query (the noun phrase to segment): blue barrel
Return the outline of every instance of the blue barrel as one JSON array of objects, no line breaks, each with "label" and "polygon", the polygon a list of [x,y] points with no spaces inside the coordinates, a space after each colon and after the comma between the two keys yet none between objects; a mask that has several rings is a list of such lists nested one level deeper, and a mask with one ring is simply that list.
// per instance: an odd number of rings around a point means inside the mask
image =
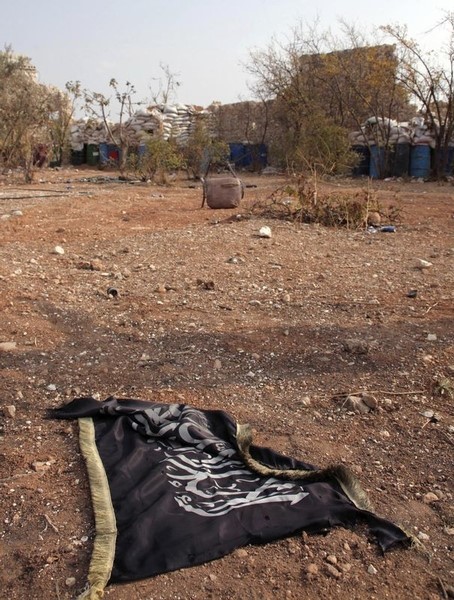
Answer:
[{"label": "blue barrel", "polygon": [[234,164],[237,167],[242,167],[244,158],[245,150],[244,144],[240,143],[229,143],[230,155],[230,162]]},{"label": "blue barrel", "polygon": [[375,145],[370,146],[370,164],[369,173],[371,178],[376,179],[382,179],[385,175],[385,148]]},{"label": "blue barrel", "polygon": [[426,145],[416,145],[411,148],[410,159],[410,177],[425,178],[429,177],[430,173],[431,161],[431,151],[430,146]]},{"label": "blue barrel", "polygon": [[146,144],[143,143],[138,146],[138,154],[139,158],[143,157],[146,154],[147,148]]},{"label": "blue barrel", "polygon": [[398,177],[403,177],[408,176],[410,167],[410,153],[411,147],[409,143],[400,143],[395,146],[393,155],[392,160],[392,167],[391,172],[393,176]]},{"label": "blue barrel", "polygon": [[257,149],[258,161],[260,168],[264,168],[267,166],[268,162],[268,149],[266,143],[262,143],[257,145]]},{"label": "blue barrel", "polygon": [[369,176],[370,164],[370,151],[368,146],[364,145],[356,145],[352,147],[352,151],[358,155],[358,163],[353,167],[352,174],[354,176]]},{"label": "blue barrel", "polygon": [[99,163],[102,165],[106,165],[108,162],[108,144],[106,143],[103,143],[99,144]]},{"label": "blue barrel", "polygon": [[243,154],[241,162],[241,167],[245,168],[249,168],[252,166],[254,158],[254,149],[253,145],[247,144],[243,144]]},{"label": "blue barrel", "polygon": [[448,175],[452,175],[454,171],[454,146],[449,146],[447,150],[448,150],[447,154],[447,158],[445,166],[445,174]]},{"label": "blue barrel", "polygon": [[451,175],[452,171],[452,168],[454,160],[454,146],[449,146],[446,148],[440,148],[439,152],[435,152],[435,156],[434,157],[436,161],[438,156],[438,163],[441,168],[443,168],[443,173],[446,175]]}]

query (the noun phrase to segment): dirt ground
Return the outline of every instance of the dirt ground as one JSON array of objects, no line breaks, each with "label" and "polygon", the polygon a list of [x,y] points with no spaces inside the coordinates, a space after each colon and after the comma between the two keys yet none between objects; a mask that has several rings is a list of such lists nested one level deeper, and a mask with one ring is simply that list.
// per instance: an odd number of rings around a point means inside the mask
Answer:
[{"label": "dirt ground", "polygon": [[[454,597],[454,495],[453,482],[454,409],[450,386],[454,380],[454,185],[393,181],[373,183],[381,203],[398,202],[401,220],[394,233],[333,229],[272,219],[249,209],[283,182],[277,178],[245,176],[246,196],[241,206],[233,211],[200,209],[201,189],[182,180],[170,187],[92,179],[116,174],[78,169],[40,172],[34,185],[25,186],[7,177],[0,183],[0,436],[0,597],[10,600],[74,599],[85,585],[94,530],[85,466],[78,450],[77,423],[45,420],[45,411],[83,395],[188,403],[200,408],[225,409],[238,421],[254,426],[255,442],[322,467],[332,463],[345,463],[358,475],[378,514],[394,521],[422,541],[418,548],[392,550],[383,556],[364,531],[337,529],[324,536],[303,534],[273,543],[243,548],[218,561],[130,584],[107,587],[107,600],[234,599],[434,599]],[[371,412],[356,412],[344,394],[373,395]],[[351,179],[326,183],[336,191],[355,192],[363,183]],[[271,227],[272,238],[258,237],[263,225]],[[424,268],[418,259],[432,263]]]}]

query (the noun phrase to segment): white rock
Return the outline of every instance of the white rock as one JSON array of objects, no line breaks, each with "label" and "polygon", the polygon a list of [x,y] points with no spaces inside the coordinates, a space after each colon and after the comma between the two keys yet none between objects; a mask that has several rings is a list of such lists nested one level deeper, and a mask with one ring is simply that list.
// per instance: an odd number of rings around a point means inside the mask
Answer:
[{"label": "white rock", "polygon": [[437,339],[437,335],[435,334],[428,334],[427,336],[427,340],[430,341],[436,341]]},{"label": "white rock", "polygon": [[367,572],[371,575],[375,575],[379,572],[378,571],[372,564],[368,566]]},{"label": "white rock", "polygon": [[417,268],[422,269],[427,269],[433,266],[434,265],[430,262],[423,259],[417,259]]},{"label": "white rock", "polygon": [[54,247],[53,253],[59,255],[64,255],[65,253],[65,249],[58,245]]},{"label": "white rock", "polygon": [[16,414],[16,407],[13,405],[7,405],[9,406],[5,406],[5,412],[10,418],[14,418]]},{"label": "white rock", "polygon": [[272,233],[270,227],[266,226],[264,226],[260,228],[259,232],[259,236],[263,238],[270,238],[272,237]]}]

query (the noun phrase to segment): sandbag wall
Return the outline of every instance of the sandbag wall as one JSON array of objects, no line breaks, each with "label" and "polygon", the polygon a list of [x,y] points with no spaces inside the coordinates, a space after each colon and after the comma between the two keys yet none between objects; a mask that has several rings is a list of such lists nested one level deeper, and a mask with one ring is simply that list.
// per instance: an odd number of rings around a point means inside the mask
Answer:
[{"label": "sandbag wall", "polygon": [[[123,124],[123,132],[127,137],[131,148],[143,148],[147,141],[154,137],[166,140],[172,139],[181,147],[186,146],[200,119],[205,123],[208,131],[212,131],[212,113],[200,107],[182,104],[168,105],[160,104],[138,111]],[[116,162],[119,156],[119,149],[112,144],[105,123],[82,119],[72,123],[70,131],[71,163],[95,165],[99,163]],[[119,124],[108,124],[112,129],[114,136]]]},{"label": "sandbag wall", "polygon": [[[392,120],[372,118],[363,123],[359,131],[352,132],[349,137],[352,149],[359,155],[359,160],[353,171],[353,176],[367,176],[378,179],[389,177],[402,177],[407,176],[419,178],[426,178],[430,175],[431,169],[432,151],[435,147],[435,138],[434,133],[421,117],[415,117],[410,122],[398,123]],[[451,174],[454,155],[454,139],[447,162],[446,173]]]}]

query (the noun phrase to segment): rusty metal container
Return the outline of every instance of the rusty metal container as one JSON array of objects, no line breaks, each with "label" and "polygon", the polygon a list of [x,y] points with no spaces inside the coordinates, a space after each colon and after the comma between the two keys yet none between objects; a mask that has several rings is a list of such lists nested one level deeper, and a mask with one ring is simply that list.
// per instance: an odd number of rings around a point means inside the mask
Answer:
[{"label": "rusty metal container", "polygon": [[221,177],[209,176],[203,182],[203,198],[202,207],[206,201],[208,207],[215,209],[221,209],[236,208],[239,204],[244,195],[244,187],[240,179],[234,176],[219,176]]}]

